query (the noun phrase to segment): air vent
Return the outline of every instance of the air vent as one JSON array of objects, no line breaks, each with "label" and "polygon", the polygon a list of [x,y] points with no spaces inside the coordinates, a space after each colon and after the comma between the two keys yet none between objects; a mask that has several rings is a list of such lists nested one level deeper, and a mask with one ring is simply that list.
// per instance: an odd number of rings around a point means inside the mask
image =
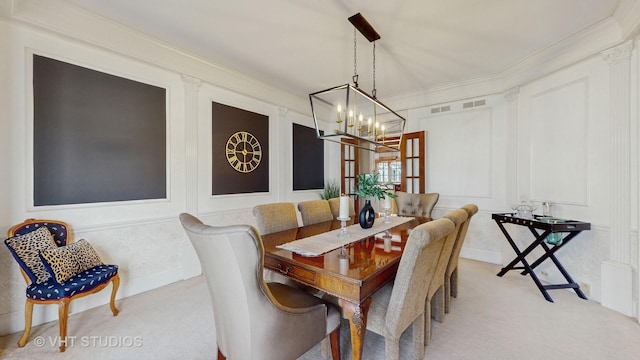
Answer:
[{"label": "air vent", "polygon": [[434,108],[431,109],[431,113],[434,114],[442,112],[450,111],[451,109],[450,105],[445,105],[447,106],[443,106]]},{"label": "air vent", "polygon": [[486,105],[486,100],[483,99],[483,100],[470,101],[470,102],[463,103],[463,109],[471,108],[475,107],[482,106]]}]

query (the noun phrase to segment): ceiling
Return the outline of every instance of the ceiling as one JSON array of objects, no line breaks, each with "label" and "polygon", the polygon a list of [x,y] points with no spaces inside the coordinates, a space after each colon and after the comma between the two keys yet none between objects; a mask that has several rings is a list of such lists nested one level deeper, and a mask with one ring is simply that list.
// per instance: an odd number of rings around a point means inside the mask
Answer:
[{"label": "ceiling", "polygon": [[[354,29],[346,18],[360,12],[382,37],[376,43],[376,85],[378,98],[394,97],[495,75],[604,20],[613,17],[628,0],[400,0],[389,1],[353,0],[239,0],[233,1],[211,0],[64,0],[154,37],[164,42],[220,65],[242,72],[263,82],[300,96],[349,82],[354,72]],[[372,45],[358,32],[356,39],[359,86],[366,91],[372,90]]]}]

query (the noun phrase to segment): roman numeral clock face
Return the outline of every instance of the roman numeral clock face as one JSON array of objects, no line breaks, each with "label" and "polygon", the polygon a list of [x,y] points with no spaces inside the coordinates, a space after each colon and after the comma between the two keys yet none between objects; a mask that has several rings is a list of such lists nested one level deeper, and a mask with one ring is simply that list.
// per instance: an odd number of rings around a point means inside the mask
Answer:
[{"label": "roman numeral clock face", "polygon": [[262,154],[261,146],[257,138],[250,133],[245,131],[239,131],[230,136],[226,144],[226,157],[230,165],[237,171],[243,173],[249,173],[255,170],[261,162]]}]

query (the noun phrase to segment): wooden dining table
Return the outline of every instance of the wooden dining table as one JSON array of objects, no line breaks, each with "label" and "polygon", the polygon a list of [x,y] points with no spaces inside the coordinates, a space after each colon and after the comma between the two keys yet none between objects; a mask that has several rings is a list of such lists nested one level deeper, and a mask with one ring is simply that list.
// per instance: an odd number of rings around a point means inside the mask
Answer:
[{"label": "wooden dining table", "polygon": [[[262,235],[265,251],[265,268],[275,271],[300,283],[322,291],[336,299],[345,317],[349,319],[352,348],[352,359],[361,360],[367,321],[367,315],[371,301],[371,295],[395,277],[402,254],[411,229],[432,219],[415,217],[409,221],[363,239],[353,238],[353,242],[345,246],[317,256],[303,256],[276,246],[341,228],[341,222],[336,220],[324,222],[269,234]],[[382,217],[375,221],[383,221]]]}]

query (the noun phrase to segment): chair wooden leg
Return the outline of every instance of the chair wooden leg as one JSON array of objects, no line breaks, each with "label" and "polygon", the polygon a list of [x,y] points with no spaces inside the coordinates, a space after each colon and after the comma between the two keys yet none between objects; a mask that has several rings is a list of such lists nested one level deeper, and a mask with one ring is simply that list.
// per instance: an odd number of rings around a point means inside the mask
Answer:
[{"label": "chair wooden leg", "polygon": [[66,341],[68,313],[69,308],[70,300],[69,298],[62,298],[59,303],[59,326],[60,346],[59,348],[60,352],[64,352],[66,349]]},{"label": "chair wooden leg", "polygon": [[19,340],[18,342],[18,346],[23,348],[28,340],[31,328],[32,323],[32,319],[33,309],[34,303],[33,303],[28,300],[27,300],[25,304],[25,325],[23,334]]},{"label": "chair wooden leg", "polygon": [[117,316],[119,312],[115,304],[115,300],[117,291],[120,283],[119,274],[116,274],[115,276],[111,278],[112,286],[112,290],[110,302],[110,307],[112,312],[114,316]]},{"label": "chair wooden leg", "polygon": [[340,326],[339,326],[332,332],[329,334],[331,348],[332,358],[334,360],[339,360],[341,359],[340,348]]}]

